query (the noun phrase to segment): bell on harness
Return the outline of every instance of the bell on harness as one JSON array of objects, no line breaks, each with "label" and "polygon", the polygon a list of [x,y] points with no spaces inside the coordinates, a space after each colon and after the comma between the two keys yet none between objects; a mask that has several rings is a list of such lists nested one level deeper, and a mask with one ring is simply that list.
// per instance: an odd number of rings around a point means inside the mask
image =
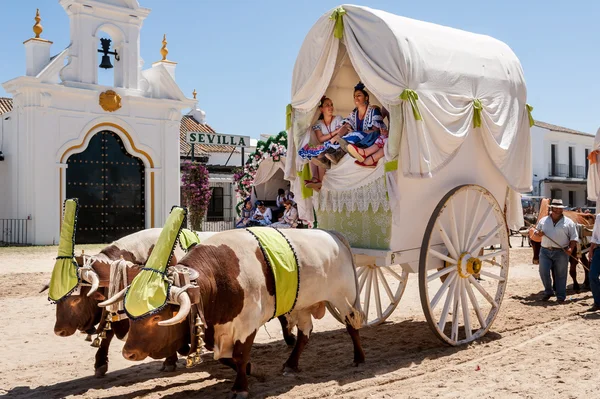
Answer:
[{"label": "bell on harness", "polygon": [[191,368],[203,362],[201,356],[204,343],[203,337],[204,337],[203,323],[199,315],[196,315],[195,327],[196,331],[197,340],[197,344],[195,353],[188,355],[186,359],[186,368]]},{"label": "bell on harness", "polygon": [[91,345],[91,346],[95,348],[99,348],[101,344],[101,341],[99,337],[96,337],[93,341]]}]

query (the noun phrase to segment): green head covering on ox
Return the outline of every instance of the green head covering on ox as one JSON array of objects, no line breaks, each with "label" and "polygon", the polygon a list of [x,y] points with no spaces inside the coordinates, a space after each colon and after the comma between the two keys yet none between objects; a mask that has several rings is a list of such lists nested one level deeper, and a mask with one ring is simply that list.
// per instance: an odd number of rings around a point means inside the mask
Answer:
[{"label": "green head covering on ox", "polygon": [[187,229],[182,229],[179,238],[179,243],[183,251],[187,252],[194,246],[200,243],[200,240],[198,236],[194,231]]},{"label": "green head covering on ox", "polygon": [[126,292],[124,300],[124,308],[128,316],[132,319],[137,319],[158,312],[166,305],[170,288],[170,284],[166,275],[166,269],[168,265],[178,238],[181,229],[186,219],[187,211],[185,208],[177,207],[173,207],[156,244],[144,268],[134,279]]},{"label": "green head covering on ox", "polygon": [[58,253],[51,277],[48,297],[50,301],[57,302],[71,294],[76,289],[79,284],[78,266],[74,258],[74,245],[76,226],[78,207],[78,203],[77,199],[67,199],[64,204],[63,211],[63,221],[60,234]]},{"label": "green head covering on ox", "polygon": [[293,310],[296,302],[299,286],[299,273],[297,257],[293,248],[285,236],[280,231],[275,228],[269,227],[252,227],[247,229],[257,240],[260,248],[267,263],[272,270],[275,282],[275,309],[273,317],[277,317]]}]

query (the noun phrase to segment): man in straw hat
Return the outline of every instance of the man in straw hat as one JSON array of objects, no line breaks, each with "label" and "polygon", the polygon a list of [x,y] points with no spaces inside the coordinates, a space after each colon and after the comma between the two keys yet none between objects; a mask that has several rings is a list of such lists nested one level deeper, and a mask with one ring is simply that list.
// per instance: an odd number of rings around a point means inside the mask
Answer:
[{"label": "man in straw hat", "polygon": [[551,271],[554,271],[557,301],[560,303],[564,302],[566,298],[566,289],[568,266],[569,258],[574,251],[578,241],[578,235],[575,223],[570,219],[563,216],[563,211],[565,207],[561,199],[553,199],[550,205],[551,211],[550,215],[542,218],[537,225],[535,234],[542,237],[539,264],[539,271],[545,290],[543,301],[548,301],[555,293],[553,287],[551,275]]}]

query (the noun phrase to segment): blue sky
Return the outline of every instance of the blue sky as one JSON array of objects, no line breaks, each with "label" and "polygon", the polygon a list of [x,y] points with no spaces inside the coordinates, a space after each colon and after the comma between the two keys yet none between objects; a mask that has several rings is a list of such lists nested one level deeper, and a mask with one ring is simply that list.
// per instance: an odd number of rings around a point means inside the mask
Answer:
[{"label": "blue sky", "polygon": [[[330,0],[277,1],[139,0],[141,6],[153,9],[143,26],[141,37],[141,52],[147,68],[160,58],[162,33],[167,33],[169,59],[177,62],[176,79],[183,91],[190,96],[194,88],[198,91],[199,106],[206,111],[208,123],[219,132],[257,137],[261,133],[275,134],[285,127],[284,109],[290,98],[291,74],[297,53],[307,32],[320,16],[341,3]],[[408,17],[493,36],[509,45],[520,59],[524,69],[528,88],[528,102],[534,106],[534,118],[544,121],[594,134],[600,125],[600,37],[597,26],[600,9],[600,2],[596,0],[579,1],[507,0],[500,2],[475,2],[471,0],[432,0],[426,1],[364,0],[358,3]],[[36,7],[40,8],[44,30],[42,37],[53,41],[52,54],[56,54],[69,44],[69,19],[57,0],[2,1],[2,13],[0,57],[0,83],[24,74],[25,65],[23,41],[31,37]],[[0,96],[6,96],[4,90],[0,87]]]}]

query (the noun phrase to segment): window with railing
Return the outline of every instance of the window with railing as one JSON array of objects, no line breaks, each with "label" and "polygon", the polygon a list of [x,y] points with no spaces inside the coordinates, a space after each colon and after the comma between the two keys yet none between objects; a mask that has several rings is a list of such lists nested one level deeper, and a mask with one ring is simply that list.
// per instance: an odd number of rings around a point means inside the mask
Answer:
[{"label": "window with railing", "polygon": [[[585,149],[585,156],[584,160],[585,164],[585,177],[587,178],[589,167],[589,162],[588,158],[590,153],[590,149]],[[587,199],[587,194],[586,197]]]},{"label": "window with railing", "polygon": [[575,173],[574,156],[574,147],[569,147],[568,152],[568,177],[574,177]]},{"label": "window with railing", "polygon": [[549,172],[550,176],[557,176],[557,172],[556,167],[558,161],[557,156],[557,148],[556,144],[551,144],[551,155],[550,170]]},{"label": "window with railing", "polygon": [[550,177],[574,178],[578,178],[582,179],[586,177],[586,167],[578,165],[556,164],[548,164],[548,172]]}]

